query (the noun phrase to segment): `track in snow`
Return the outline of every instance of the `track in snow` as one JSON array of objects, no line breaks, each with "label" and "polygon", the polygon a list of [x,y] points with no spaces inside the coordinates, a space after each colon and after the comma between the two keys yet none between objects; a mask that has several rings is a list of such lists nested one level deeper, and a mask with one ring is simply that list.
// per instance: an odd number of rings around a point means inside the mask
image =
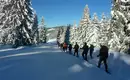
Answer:
[{"label": "track in snow", "polygon": [[110,75],[109,75],[102,70],[99,69],[95,66],[84,61],[83,60],[73,56],[65,53],[60,50],[55,44],[56,43],[51,43],[49,44],[39,45],[35,47],[23,47],[16,49],[4,49],[0,50],[0,80],[117,80],[116,78]]}]

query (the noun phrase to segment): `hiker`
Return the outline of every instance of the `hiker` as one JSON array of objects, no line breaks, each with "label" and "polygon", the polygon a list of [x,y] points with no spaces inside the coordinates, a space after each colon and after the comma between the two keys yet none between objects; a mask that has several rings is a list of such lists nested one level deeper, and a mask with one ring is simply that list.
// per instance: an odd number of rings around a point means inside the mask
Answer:
[{"label": "hiker", "polygon": [[93,55],[94,47],[91,43],[90,48],[90,54],[91,60],[93,58],[92,53]]},{"label": "hiker", "polygon": [[69,50],[69,54],[72,54],[72,44],[69,44],[69,48],[68,46]]},{"label": "hiker", "polygon": [[130,54],[130,47],[128,50],[128,54]]},{"label": "hiker", "polygon": [[84,49],[83,50],[82,56],[84,60],[88,61],[87,58],[87,56],[89,48],[86,42],[85,42],[83,47],[80,49]]},{"label": "hiker", "polygon": [[130,45],[129,43],[128,54],[130,54]]},{"label": "hiker", "polygon": [[63,45],[63,51],[66,52],[67,52],[67,44],[65,42]]},{"label": "hiker", "polygon": [[17,37],[14,42],[12,47],[15,48],[17,48],[19,45],[19,41]]},{"label": "hiker", "polygon": [[63,43],[60,43],[60,47],[62,51],[63,49]]},{"label": "hiker", "polygon": [[79,55],[78,54],[79,45],[77,43],[77,41],[74,47],[74,57],[76,53],[78,58]]},{"label": "hiker", "polygon": [[99,57],[98,67],[99,69],[103,60],[103,62],[105,67],[105,71],[108,72],[107,57],[108,59],[108,47],[103,45],[101,45],[101,48],[99,52],[99,55],[96,56]]},{"label": "hiker", "polygon": [[59,48],[60,46],[60,44],[58,40],[57,39],[57,44]]}]

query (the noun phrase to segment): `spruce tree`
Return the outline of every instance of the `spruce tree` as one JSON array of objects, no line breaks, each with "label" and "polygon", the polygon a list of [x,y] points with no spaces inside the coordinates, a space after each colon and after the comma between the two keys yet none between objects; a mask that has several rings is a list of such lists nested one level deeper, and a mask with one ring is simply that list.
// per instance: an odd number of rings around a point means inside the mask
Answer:
[{"label": "spruce tree", "polygon": [[100,29],[100,38],[99,36],[100,41],[99,39],[100,44],[104,44],[108,46],[108,41],[109,43],[110,37],[109,39],[110,35],[109,36],[110,32],[109,34],[110,30],[109,32],[110,28],[110,20],[106,18],[108,17],[104,15],[106,14],[102,13],[101,21],[100,22],[100,27],[99,25]]},{"label": "spruce tree", "polygon": [[130,1],[128,0],[122,1],[124,0],[113,0],[113,4],[111,13],[112,17],[111,22],[111,36],[112,36],[110,41],[109,42],[110,48],[111,48],[118,51],[125,51],[127,50],[130,43],[130,38],[129,40],[130,36],[129,38],[130,30],[130,25],[129,27],[130,18],[129,16],[130,12]]},{"label": "spruce tree", "polygon": [[90,17],[88,5],[86,5],[84,9],[83,17],[82,18],[80,22],[79,26],[77,30],[78,30],[78,35],[76,36],[78,36],[77,40],[79,41],[77,41],[81,47],[85,41],[86,42],[87,42],[86,37],[87,37],[86,33],[87,35],[88,28],[91,22],[90,19]]},{"label": "spruce tree", "polygon": [[40,42],[46,43],[47,41],[47,28],[45,26],[44,17],[42,17],[41,23],[39,31],[39,34]]},{"label": "spruce tree", "polygon": [[[33,34],[35,30],[33,29],[35,28],[33,28],[35,24],[34,25],[35,17],[36,17],[33,8],[31,8],[31,1],[29,0],[8,0],[6,1],[2,1],[2,3],[5,3],[3,4],[1,9],[0,14],[2,13],[3,14],[0,18],[1,24],[0,23],[0,28],[2,31],[1,30],[0,34],[2,34],[1,38],[1,42],[5,44],[11,44],[15,46],[16,47],[23,45],[29,45],[34,43],[34,38],[35,34]],[[36,25],[35,27],[37,27]]]},{"label": "spruce tree", "polygon": [[90,25],[89,24],[88,31],[86,33],[86,35],[87,33],[86,38],[88,45],[92,44],[96,46],[100,45],[99,44],[99,39],[100,33],[99,29],[100,30],[99,26],[99,22],[98,17],[96,13],[94,13],[93,18]]},{"label": "spruce tree", "polygon": [[77,35],[77,26],[75,22],[74,23],[73,25],[70,29],[70,42],[74,47],[74,45],[77,41],[78,36]]},{"label": "spruce tree", "polygon": [[65,34],[65,38],[64,42],[68,45],[70,44],[70,40],[69,42],[70,38],[70,29],[71,25],[69,25],[71,24],[67,25],[67,28]]}]

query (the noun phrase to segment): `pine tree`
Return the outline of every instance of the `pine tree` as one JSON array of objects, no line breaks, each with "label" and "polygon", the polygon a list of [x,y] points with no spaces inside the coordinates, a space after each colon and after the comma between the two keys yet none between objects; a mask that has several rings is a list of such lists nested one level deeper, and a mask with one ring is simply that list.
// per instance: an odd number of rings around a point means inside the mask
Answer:
[{"label": "pine tree", "polygon": [[88,5],[86,5],[84,9],[83,17],[82,18],[80,22],[80,25],[78,26],[82,26],[86,24],[90,23],[90,15]]},{"label": "pine tree", "polygon": [[67,28],[65,34],[65,38],[64,42],[68,45],[70,44],[70,29],[71,25],[69,25],[71,24],[67,25]]},{"label": "pine tree", "polygon": [[45,27],[44,18],[43,16],[41,22],[41,23],[39,31],[39,34],[40,42],[46,43],[47,41],[47,28]]},{"label": "pine tree", "polygon": [[98,17],[96,13],[93,14],[92,24],[98,24],[99,22]]},{"label": "pine tree", "polygon": [[73,25],[70,29],[70,42],[73,46],[77,41],[77,37],[78,39],[77,32],[77,26],[75,22],[74,23]]},{"label": "pine tree", "polygon": [[7,44],[11,44],[15,46],[16,47],[23,45],[29,45],[34,43],[34,35],[36,34],[31,34],[35,32],[32,32],[36,30],[33,30],[35,15],[34,11],[31,7],[31,1],[29,0],[7,0],[2,2],[5,3],[2,7],[0,13],[4,14],[0,17],[1,24],[0,25],[0,29],[2,30],[0,34],[2,34],[1,39],[2,43]]},{"label": "pine tree", "polygon": [[57,41],[58,39],[59,43],[63,43],[61,40],[62,36],[61,36],[63,33],[63,27],[59,27],[57,35]]},{"label": "pine tree", "polygon": [[33,25],[32,29],[33,27],[32,31],[33,30],[32,36],[33,34],[34,36],[33,35],[34,43],[35,44],[39,43],[39,37],[38,24],[38,19],[36,13],[35,15]]},{"label": "pine tree", "polygon": [[108,46],[109,37],[110,35],[109,34],[110,30],[109,32],[110,26],[110,20],[108,19],[107,18],[104,13],[102,13],[102,17],[100,23],[100,27],[99,25],[100,29],[100,38],[99,36],[100,42],[99,40],[100,44],[104,44]]},{"label": "pine tree", "polygon": [[47,41],[47,28],[45,26],[44,31],[44,43],[48,42]]},{"label": "pine tree", "polygon": [[92,44],[96,46],[100,45],[99,44],[100,28],[99,27],[99,21],[96,13],[94,13],[93,18],[90,25],[89,25],[88,29],[86,33],[86,38],[88,45]]},{"label": "pine tree", "polygon": [[57,39],[58,41],[60,38],[61,32],[60,28],[58,28]]},{"label": "pine tree", "polygon": [[86,5],[84,9],[84,12],[83,17],[80,22],[79,26],[77,30],[78,30],[78,32],[77,37],[78,35],[77,41],[80,46],[82,46],[85,41],[86,43],[86,37],[88,36],[86,36],[88,29],[89,25],[91,24],[89,10],[88,5]]},{"label": "pine tree", "polygon": [[65,39],[66,31],[67,30],[66,26],[61,26],[60,30],[61,30],[60,38],[59,41],[60,43],[64,43]]},{"label": "pine tree", "polygon": [[121,51],[125,51],[127,50],[130,43],[129,35],[130,33],[130,29],[129,31],[130,27],[129,25],[130,19],[129,15],[130,13],[130,1],[128,0],[125,1],[121,0],[114,0],[113,3],[113,5],[111,13],[112,17],[111,22],[111,35],[112,37],[109,43],[110,44],[110,48],[114,49],[115,50]]}]

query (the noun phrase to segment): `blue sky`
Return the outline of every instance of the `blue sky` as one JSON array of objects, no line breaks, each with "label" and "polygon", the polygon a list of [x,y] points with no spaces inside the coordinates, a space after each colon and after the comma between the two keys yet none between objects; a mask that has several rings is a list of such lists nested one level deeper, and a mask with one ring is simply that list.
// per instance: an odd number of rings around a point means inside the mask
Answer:
[{"label": "blue sky", "polygon": [[111,0],[32,0],[32,5],[35,10],[37,13],[39,21],[39,23],[42,17],[43,16],[44,16],[45,22],[45,23],[47,26],[48,27],[54,27],[58,25],[60,25],[73,24],[75,20],[78,25],[79,23],[79,22],[83,14],[83,11],[86,4],[88,4],[90,11],[90,15],[93,15],[94,12],[96,12],[100,18],[103,11],[106,14],[110,15],[111,4]]}]

